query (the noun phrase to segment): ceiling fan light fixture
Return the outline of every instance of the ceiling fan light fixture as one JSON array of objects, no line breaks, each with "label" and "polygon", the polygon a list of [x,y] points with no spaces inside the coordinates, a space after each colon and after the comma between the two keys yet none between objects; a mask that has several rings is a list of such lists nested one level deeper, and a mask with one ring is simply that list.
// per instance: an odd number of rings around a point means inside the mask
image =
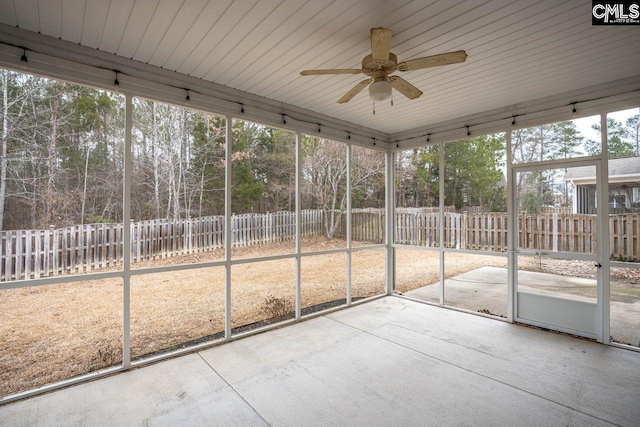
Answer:
[{"label": "ceiling fan light fixture", "polygon": [[382,101],[387,99],[391,97],[392,91],[392,87],[391,83],[384,79],[380,79],[373,82],[369,87],[370,98],[375,101]]}]

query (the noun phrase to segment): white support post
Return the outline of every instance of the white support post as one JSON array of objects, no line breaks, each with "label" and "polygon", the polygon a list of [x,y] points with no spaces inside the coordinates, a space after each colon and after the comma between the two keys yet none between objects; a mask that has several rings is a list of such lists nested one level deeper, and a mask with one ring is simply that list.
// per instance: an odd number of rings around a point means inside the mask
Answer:
[{"label": "white support post", "polygon": [[440,261],[439,270],[439,301],[440,305],[444,305],[445,299],[445,290],[444,286],[445,274],[445,262],[444,243],[445,233],[444,235],[445,227],[445,205],[444,207],[445,200],[444,189],[445,171],[445,167],[444,163],[445,159],[444,152],[445,148],[445,144],[441,142],[438,146],[439,158],[439,235],[440,233],[439,242],[439,257]]},{"label": "white support post", "polygon": [[300,189],[301,179],[301,146],[302,134],[297,131],[296,136],[295,161],[295,205],[296,225],[295,248],[296,255],[295,260],[295,319],[299,320],[301,317],[301,238],[301,193]]},{"label": "white support post", "polygon": [[225,248],[225,340],[231,339],[232,324],[231,319],[231,264],[232,242],[232,233],[231,220],[232,212],[231,207],[232,175],[232,158],[233,138],[232,134],[233,116],[227,115],[225,120],[226,124],[225,155]]},{"label": "white support post", "polygon": [[123,248],[122,252],[123,256],[123,342],[122,353],[123,367],[127,368],[131,366],[130,338],[130,281],[131,277],[130,272],[131,248],[131,196],[132,168],[133,164],[132,159],[132,96],[128,93],[125,98],[125,130],[124,153],[124,170],[123,193]]},{"label": "white support post", "polygon": [[385,226],[386,228],[385,233],[386,247],[385,266],[386,270],[385,281],[386,294],[389,295],[393,294],[395,283],[395,251],[393,247],[395,236],[395,154],[389,151],[385,155]]},{"label": "white support post", "polygon": [[606,344],[610,344],[610,251],[609,218],[608,175],[609,175],[608,158],[607,113],[601,114],[601,136],[602,158],[596,170],[597,171],[596,194],[598,194],[597,201],[597,221],[599,242],[596,262],[600,265],[597,272],[598,280],[597,310],[598,316],[597,334],[600,341]]},{"label": "white support post", "polygon": [[346,241],[347,245],[346,280],[347,278],[346,287],[346,304],[351,305],[351,263],[352,259],[351,244],[352,246],[351,237],[351,163],[351,158],[352,148],[351,144],[347,144],[346,161],[346,205]]},{"label": "white support post", "polygon": [[511,130],[506,130],[506,147],[507,187],[506,191],[507,201],[507,224],[508,222],[507,234],[508,238],[507,243],[507,269],[508,273],[507,278],[507,318],[508,322],[513,323],[516,316],[517,257],[515,252],[518,239],[517,207],[515,204],[515,193],[514,176],[512,172],[512,139]]}]

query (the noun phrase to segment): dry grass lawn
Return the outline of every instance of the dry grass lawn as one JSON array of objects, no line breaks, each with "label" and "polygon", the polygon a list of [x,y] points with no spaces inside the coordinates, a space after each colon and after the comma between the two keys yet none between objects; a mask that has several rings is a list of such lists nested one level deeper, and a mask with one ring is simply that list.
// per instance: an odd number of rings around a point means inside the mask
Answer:
[{"label": "dry grass lawn", "polygon": [[[123,291],[121,279],[105,279],[0,291],[0,396],[16,393],[120,363],[122,358],[121,344]],[[156,273],[133,276],[131,282],[131,354],[134,359],[223,337],[225,267],[207,267],[167,273]],[[262,261],[232,265],[232,327],[237,332],[294,317],[295,263],[292,258],[272,261]],[[302,257],[301,289],[303,313],[341,303],[346,297],[346,253]],[[404,292],[438,282],[439,252],[405,249],[397,249],[396,291]],[[384,248],[352,252],[352,298],[373,296],[384,292]],[[482,255],[446,254],[445,262],[447,278],[487,265],[504,267],[506,258]],[[234,257],[243,258],[293,253],[293,246],[288,242],[281,244],[234,249]],[[135,265],[143,267],[221,260],[222,251],[159,260]],[[322,238],[308,238],[303,241],[304,251],[322,250],[346,247],[343,240],[326,241]],[[535,260],[523,268],[536,270]]]},{"label": "dry grass lawn", "polygon": [[[3,309],[0,315],[0,396],[12,394],[79,375],[121,362],[123,285],[121,279],[105,279],[0,291],[0,303]],[[224,330],[224,266],[133,276],[131,282],[131,355],[134,359],[200,342],[221,338]],[[295,294],[295,259],[274,260],[232,265],[232,327],[245,329],[293,317]],[[346,298],[346,253],[302,258],[302,309]],[[354,298],[381,294],[384,290],[384,249],[356,252],[353,257],[352,294]],[[281,245],[259,246],[234,250],[234,257],[243,258],[292,253],[293,247],[287,242]],[[216,252],[171,258],[135,265],[141,267],[220,260],[221,251]],[[328,242],[321,238],[303,239],[304,251],[323,250],[345,247],[345,242],[337,239]]]}]

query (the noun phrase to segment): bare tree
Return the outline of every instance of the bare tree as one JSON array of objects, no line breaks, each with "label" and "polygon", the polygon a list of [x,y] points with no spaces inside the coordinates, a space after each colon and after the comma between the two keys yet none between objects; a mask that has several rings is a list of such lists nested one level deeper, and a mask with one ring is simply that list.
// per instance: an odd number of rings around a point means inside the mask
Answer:
[{"label": "bare tree", "polygon": [[[327,239],[332,239],[340,227],[343,214],[346,208],[347,162],[346,144],[317,138],[304,138],[303,143],[304,160],[302,165],[303,191],[307,199],[306,205],[314,207],[323,211],[323,216],[325,235]],[[379,154],[369,150],[353,150],[351,162],[351,181],[352,189],[367,187],[367,183],[371,178],[384,176],[384,157]],[[364,194],[372,189],[363,189]]]}]

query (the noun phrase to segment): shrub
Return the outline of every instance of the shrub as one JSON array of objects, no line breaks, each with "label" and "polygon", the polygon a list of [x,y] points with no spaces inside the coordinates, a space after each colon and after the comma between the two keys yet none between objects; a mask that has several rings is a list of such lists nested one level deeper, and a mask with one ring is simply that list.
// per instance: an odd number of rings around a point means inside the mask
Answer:
[{"label": "shrub", "polygon": [[288,317],[292,310],[291,303],[284,297],[280,297],[280,298],[269,295],[265,300],[261,307],[262,312],[271,319],[277,322],[278,321],[284,320]]},{"label": "shrub", "polygon": [[121,362],[122,356],[120,345],[113,343],[106,343],[101,346],[91,359],[87,362],[86,371],[90,372],[115,365]]}]

